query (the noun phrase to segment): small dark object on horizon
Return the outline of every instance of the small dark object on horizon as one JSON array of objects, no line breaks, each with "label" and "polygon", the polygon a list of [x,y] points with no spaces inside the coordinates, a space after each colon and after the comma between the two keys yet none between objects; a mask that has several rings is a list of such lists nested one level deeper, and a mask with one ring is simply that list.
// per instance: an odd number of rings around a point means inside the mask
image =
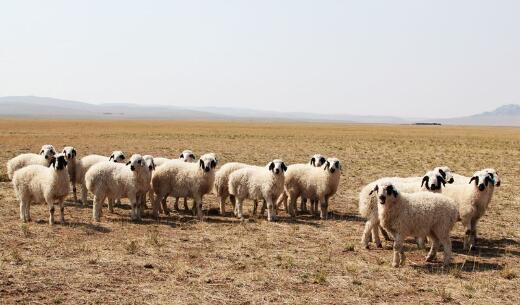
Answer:
[{"label": "small dark object on horizon", "polygon": [[440,126],[443,124],[439,123],[435,123],[431,122],[433,123],[425,122],[419,122],[414,124],[415,125],[429,125]]}]

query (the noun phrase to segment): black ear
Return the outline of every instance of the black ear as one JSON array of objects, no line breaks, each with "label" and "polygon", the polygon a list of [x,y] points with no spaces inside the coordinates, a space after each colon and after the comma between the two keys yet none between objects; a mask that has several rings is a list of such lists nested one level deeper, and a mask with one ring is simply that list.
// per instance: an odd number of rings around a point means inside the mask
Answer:
[{"label": "black ear", "polygon": [[156,167],[154,162],[152,159],[152,167],[154,171]]},{"label": "black ear", "polygon": [[339,169],[341,168],[341,166],[339,161],[335,161],[335,167]]},{"label": "black ear", "polygon": [[214,160],[211,161],[211,166],[212,168],[216,168],[217,162]]},{"label": "black ear", "polygon": [[269,166],[269,170],[273,171],[271,170],[273,170],[275,166],[274,162],[271,162]]},{"label": "black ear", "polygon": [[475,181],[475,185],[478,185],[479,181],[479,177],[478,176],[474,176],[470,179],[469,184],[471,184],[474,179]]},{"label": "black ear", "polygon": [[439,175],[438,180],[443,184],[441,185],[446,186],[446,182],[444,178],[445,177],[440,177]]},{"label": "black ear", "polygon": [[285,163],[283,161],[281,166],[283,171],[286,172],[287,171],[287,167]]},{"label": "black ear", "polygon": [[130,165],[131,161],[129,161],[125,164],[127,165]]},{"label": "black ear", "polygon": [[55,167],[56,163],[56,158],[54,157],[52,157],[50,162],[49,166]]},{"label": "black ear", "polygon": [[446,173],[441,169],[439,169],[439,173],[441,174],[442,178],[444,178],[445,180],[446,176]]},{"label": "black ear", "polygon": [[422,180],[421,186],[422,188],[425,183],[426,183],[426,188],[429,189],[428,183],[429,181],[429,176],[424,176]]},{"label": "black ear", "polygon": [[487,187],[489,183],[492,183],[493,185],[494,178],[492,178],[493,176],[490,172],[489,176],[486,176],[485,180],[485,184]]},{"label": "black ear", "polygon": [[195,155],[194,154],[190,154],[189,156],[191,159],[195,159]]},{"label": "black ear", "polygon": [[326,162],[326,159],[323,157],[320,158],[320,163],[323,164]]},{"label": "black ear", "polygon": [[72,151],[73,156],[75,157],[76,155],[76,151],[74,148]]},{"label": "black ear", "polygon": [[109,159],[109,161],[113,160],[114,159],[114,155],[112,154]]},{"label": "black ear", "polygon": [[40,154],[40,155],[44,153],[44,150],[42,149],[39,154]]},{"label": "black ear", "polygon": [[199,167],[203,169],[204,169],[204,161],[201,159],[199,159]]},{"label": "black ear", "polygon": [[378,188],[379,190],[378,185],[376,185],[373,190],[368,194],[371,195],[374,193],[372,192],[378,192]]},{"label": "black ear", "polygon": [[316,161],[314,157],[312,157],[310,163],[311,165],[315,166],[315,161]]},{"label": "black ear", "polygon": [[326,161],[325,165],[324,170],[326,170],[330,168],[330,162],[328,161]]},{"label": "black ear", "polygon": [[180,158],[184,158],[184,156],[182,152],[179,157]]}]

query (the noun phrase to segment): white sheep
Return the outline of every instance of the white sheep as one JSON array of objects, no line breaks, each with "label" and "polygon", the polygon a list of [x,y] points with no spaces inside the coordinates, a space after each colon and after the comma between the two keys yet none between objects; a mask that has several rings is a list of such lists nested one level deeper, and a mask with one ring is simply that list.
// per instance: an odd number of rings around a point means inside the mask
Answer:
[{"label": "white sheep", "polygon": [[145,155],[144,154],[143,159],[145,161],[145,165],[148,169],[148,177],[144,178],[145,179],[149,181],[147,190],[138,197],[138,204],[140,208],[141,213],[141,215],[146,205],[146,193],[148,193],[149,194],[150,202],[153,202],[154,198],[153,191],[151,185],[151,177],[157,165],[155,163],[155,159],[153,156],[149,155]]},{"label": "white sheep", "polygon": [[194,207],[193,212],[197,214],[198,218],[202,221],[202,204],[203,196],[211,192],[214,183],[215,171],[218,161],[215,154],[210,153],[200,156],[198,163],[180,162],[172,160],[156,168],[152,177],[152,187],[156,196],[152,206],[153,210],[153,214],[156,219],[159,215],[160,204],[168,195],[176,197],[189,197],[194,199]]},{"label": "white sheep", "polygon": [[283,191],[285,171],[287,171],[287,167],[283,161],[278,159],[270,162],[266,167],[252,166],[244,167],[233,172],[229,176],[228,187],[230,196],[236,200],[236,205],[235,212],[237,217],[243,219],[243,200],[250,199],[254,201],[256,208],[258,200],[265,200],[267,205],[268,213],[267,217],[268,221],[275,221],[275,213],[274,204]]},{"label": "white sheep", "polygon": [[[311,158],[308,164],[314,167],[321,167],[326,161],[326,157],[320,154],[316,154],[311,157]],[[282,197],[277,200],[276,208],[278,210],[280,202],[283,202],[284,208],[287,213],[288,211],[287,201],[288,197],[285,192],[281,194]],[[303,213],[307,212],[307,208],[306,204],[307,200],[308,199],[303,196],[301,198],[301,204],[300,209]],[[311,201],[311,214],[315,214],[317,210],[317,206],[318,202],[316,201]],[[288,171],[293,165],[293,167],[298,164],[293,164],[288,166]],[[298,165],[299,166],[303,164]]]},{"label": "white sheep", "polygon": [[[487,168],[480,171],[485,172],[491,175],[493,179],[493,184],[496,186],[500,186],[501,182],[501,181],[496,170],[492,168]],[[453,174],[455,184],[468,184],[471,178],[463,175],[457,174]]]},{"label": "white sheep", "polygon": [[99,155],[88,155],[83,157],[78,161],[76,161],[76,177],[75,182],[81,185],[82,193],[82,206],[87,206],[87,195],[88,193],[85,181],[85,175],[88,170],[94,165],[101,162],[105,162],[109,161],[117,163],[124,162],[125,157],[122,151],[113,151],[110,157],[107,157]]},{"label": "white sheep", "polygon": [[[186,162],[194,163],[196,160],[195,154],[190,150],[185,150],[179,155],[179,160]],[[177,211],[179,210],[178,204],[179,200],[179,197],[175,197],[174,209]],[[185,211],[189,210],[187,199],[185,196],[183,201],[184,205],[184,209]],[[166,204],[166,199],[164,199],[163,204],[163,211]],[[167,211],[164,212],[167,213]]]},{"label": "white sheep", "polygon": [[[396,177],[386,177],[378,179],[370,183],[363,187],[359,194],[359,211],[362,217],[367,218],[361,240],[362,245],[367,249],[369,248],[369,242],[371,238],[375,242],[377,247],[381,249],[382,245],[379,236],[379,227],[377,199],[373,191],[374,187],[378,184],[386,182],[391,182],[402,191],[408,193],[413,193],[423,191],[441,192],[440,187],[446,183],[441,173],[437,171],[429,171],[422,177],[418,179],[415,177],[406,178]],[[417,240],[421,249],[423,245],[422,239]],[[387,240],[390,240],[385,231],[381,230]]]},{"label": "white sheep", "polygon": [[102,205],[106,197],[109,199],[109,208],[112,201],[118,198],[128,198],[131,205],[131,216],[132,220],[140,220],[141,214],[140,206],[138,204],[138,198],[143,194],[147,192],[150,184],[150,173],[142,156],[138,154],[134,154],[126,164],[111,162],[99,162],[95,164],[89,169],[85,175],[85,182],[88,190],[94,194],[93,217],[94,221],[99,221],[102,213]]},{"label": "white sheep", "polygon": [[42,146],[39,154],[29,153],[19,155],[7,161],[7,172],[9,179],[12,179],[14,174],[17,170],[29,165],[35,164],[45,166],[49,166],[52,159],[55,156],[56,152],[52,145],[47,144]]},{"label": "white sheep", "polygon": [[470,249],[476,245],[476,227],[479,220],[485,213],[488,207],[493,195],[496,182],[493,174],[487,171],[478,171],[469,179],[469,183],[463,184],[455,184],[449,185],[442,189],[442,194],[454,200],[458,205],[461,222],[466,230],[465,233],[463,249],[466,250]]},{"label": "white sheep", "polygon": [[[292,217],[296,216],[296,199],[301,196],[308,199],[313,203],[320,202],[320,219],[326,219],[328,214],[328,206],[329,198],[333,196],[337,191],[339,185],[342,167],[340,161],[336,158],[328,158],[324,164],[320,167],[315,167],[309,164],[298,164],[289,166],[286,176],[285,183],[285,195],[279,198],[278,203],[286,197],[289,201],[288,211]],[[311,211],[313,214],[317,212],[317,204],[312,204]]]},{"label": "white sheep", "polygon": [[216,195],[219,199],[220,209],[220,214],[223,215],[225,214],[225,204],[228,197],[230,198],[230,200],[234,208],[236,206],[235,197],[230,197],[229,189],[229,175],[235,171],[242,168],[249,166],[248,164],[236,162],[225,163],[215,174],[214,189]]},{"label": "white sheep", "polygon": [[74,202],[77,202],[77,198],[76,179],[77,175],[76,174],[76,160],[77,152],[75,148],[71,146],[68,146],[64,147],[62,152],[65,156],[67,161],[67,169],[72,188],[73,194]]},{"label": "white sheep", "polygon": [[24,222],[31,221],[30,210],[30,203],[47,203],[49,210],[49,224],[54,224],[54,205],[57,201],[60,207],[60,220],[63,225],[64,221],[64,201],[70,190],[70,179],[66,170],[67,162],[64,155],[59,154],[51,158],[51,163],[50,167],[39,165],[29,165],[20,169],[14,173],[12,182],[15,190],[16,195],[20,203],[20,219]]},{"label": "white sheep", "polygon": [[394,237],[394,254],[392,266],[397,267],[404,264],[405,258],[403,247],[404,239],[409,236],[414,237],[419,237],[428,236],[432,241],[432,245],[426,259],[429,263],[435,259],[440,243],[443,247],[444,253],[444,265],[448,265],[451,261],[451,244],[450,233],[459,216],[457,206],[453,200],[443,195],[429,192],[423,192],[409,193],[401,192],[393,183],[388,181],[376,185],[372,191],[378,193],[378,217],[382,227],[390,232]]}]

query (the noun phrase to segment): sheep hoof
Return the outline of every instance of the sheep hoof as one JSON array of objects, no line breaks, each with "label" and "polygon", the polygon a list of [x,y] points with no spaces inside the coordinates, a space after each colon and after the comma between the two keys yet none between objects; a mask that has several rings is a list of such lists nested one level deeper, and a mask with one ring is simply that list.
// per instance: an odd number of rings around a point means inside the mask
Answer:
[{"label": "sheep hoof", "polygon": [[382,249],[383,248],[382,244],[377,244],[377,248]]},{"label": "sheep hoof", "polygon": [[435,260],[435,256],[426,256],[426,262],[433,262]]},{"label": "sheep hoof", "polygon": [[392,265],[392,267],[398,268],[400,265],[399,263],[395,262],[393,262]]}]

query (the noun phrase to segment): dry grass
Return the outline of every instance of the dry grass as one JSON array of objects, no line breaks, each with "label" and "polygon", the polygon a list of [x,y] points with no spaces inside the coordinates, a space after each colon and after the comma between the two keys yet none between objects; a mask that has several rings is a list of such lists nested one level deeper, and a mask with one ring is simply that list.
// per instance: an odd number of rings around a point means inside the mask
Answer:
[{"label": "dry grass", "polygon": [[[74,145],[80,154],[95,153],[105,154],[117,148],[129,153],[139,152],[162,156],[177,156],[182,149],[189,148],[199,154],[211,151],[217,152],[222,162],[235,161],[263,164],[274,158],[282,158],[290,163],[302,162],[315,152],[336,156],[345,162],[340,191],[332,200],[333,220],[322,221],[303,216],[292,222],[282,213],[280,221],[273,223],[258,219],[241,223],[230,216],[216,217],[217,202],[214,196],[207,196],[205,203],[206,220],[200,223],[184,212],[156,222],[147,217],[139,224],[129,222],[129,209],[118,209],[110,215],[105,207],[101,224],[91,222],[91,209],[83,209],[72,203],[66,207],[66,225],[47,226],[47,209],[42,205],[34,205],[31,210],[35,221],[21,226],[18,216],[18,206],[2,165],[0,173],[0,303],[73,304],[197,304],[320,303],[327,304],[350,303],[453,303],[468,304],[503,303],[518,304],[520,252],[520,201],[518,180],[520,171],[520,129],[508,128],[435,127],[320,124],[283,124],[140,121],[52,121],[0,120],[0,160],[2,164],[19,153],[37,151],[42,144],[51,143],[58,147]],[[440,263],[428,264],[423,261],[426,253],[409,242],[406,247],[408,252],[406,267],[395,269],[390,266],[391,245],[386,242],[384,250],[364,250],[358,245],[364,221],[357,216],[357,193],[362,185],[379,176],[420,174],[442,163],[466,175],[485,166],[499,169],[503,184],[496,192],[490,209],[480,224],[479,249],[473,253],[463,253],[461,249],[462,228],[458,224],[453,234],[455,255],[453,267],[444,270]]]}]

